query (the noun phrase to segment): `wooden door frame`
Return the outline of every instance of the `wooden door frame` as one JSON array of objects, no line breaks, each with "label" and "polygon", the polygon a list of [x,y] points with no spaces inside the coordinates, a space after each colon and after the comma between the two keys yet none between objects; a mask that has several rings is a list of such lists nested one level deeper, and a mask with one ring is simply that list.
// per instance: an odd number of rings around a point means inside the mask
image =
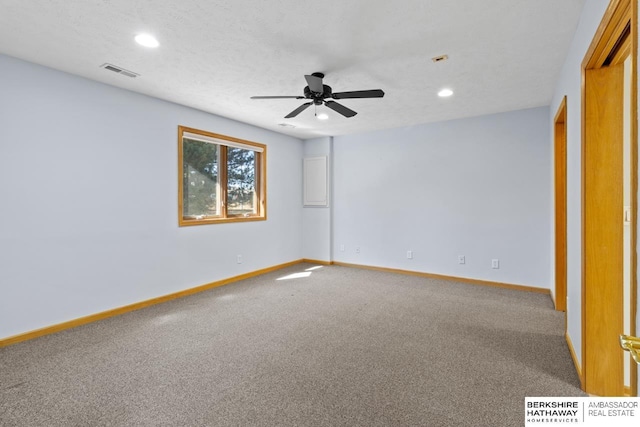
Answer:
[{"label": "wooden door frame", "polygon": [[554,183],[555,205],[555,283],[554,302],[556,311],[566,311],[567,281],[567,181],[566,173],[567,167],[567,97],[564,95],[554,119]]},{"label": "wooden door frame", "polygon": [[[585,334],[586,329],[585,298],[587,284],[585,278],[586,259],[585,246],[585,203],[586,199],[584,182],[585,176],[586,97],[586,70],[598,68],[609,63],[613,64],[624,59],[627,54],[631,55],[631,174],[631,201],[632,211],[631,234],[631,290],[630,295],[631,301],[631,335],[636,335],[637,297],[637,234],[638,180],[638,100],[637,67],[638,41],[638,0],[611,0],[602,20],[586,53],[581,66],[581,155],[582,169],[581,176],[582,242],[582,284],[581,288],[582,298],[581,304],[582,332],[582,356],[581,379],[582,387],[586,392],[584,379],[589,366],[585,362],[587,352]],[[637,374],[637,366],[632,360],[630,371],[631,376],[630,380],[631,386],[627,393],[635,397],[638,393]],[[625,31],[629,31],[630,43],[626,51],[618,49],[617,42]],[[619,54],[612,54],[617,50]]]}]

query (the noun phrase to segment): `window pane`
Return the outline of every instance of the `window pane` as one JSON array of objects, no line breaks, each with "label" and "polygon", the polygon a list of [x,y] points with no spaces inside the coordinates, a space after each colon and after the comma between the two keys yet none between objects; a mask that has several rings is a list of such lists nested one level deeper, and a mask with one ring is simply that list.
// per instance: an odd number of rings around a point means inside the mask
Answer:
[{"label": "window pane", "polygon": [[218,145],[199,141],[185,139],[183,141],[183,217],[195,217],[219,215],[218,178]]},{"label": "window pane", "polygon": [[255,151],[238,148],[228,147],[227,152],[227,212],[229,216],[245,216],[257,214],[256,205],[256,193],[255,189],[256,183],[256,169],[255,167],[256,155]]}]

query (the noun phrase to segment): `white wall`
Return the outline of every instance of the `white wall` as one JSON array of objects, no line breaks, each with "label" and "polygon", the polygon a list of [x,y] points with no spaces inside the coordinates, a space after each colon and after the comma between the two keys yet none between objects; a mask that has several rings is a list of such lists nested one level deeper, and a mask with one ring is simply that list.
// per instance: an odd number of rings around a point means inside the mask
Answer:
[{"label": "white wall", "polygon": [[331,175],[332,163],[331,159],[332,153],[332,137],[321,137],[304,141],[304,157],[318,157],[327,156],[329,163],[329,207],[304,207],[302,217],[302,237],[303,257],[310,260],[331,261],[331,238],[332,234],[331,227],[332,194],[331,187],[333,180]]},{"label": "white wall", "polygon": [[[302,225],[301,188],[302,141],[258,128],[0,55],[0,274],[0,339],[53,324],[301,258],[302,250],[300,231]],[[210,225],[179,228],[177,216],[177,128],[179,124],[264,143],[268,146],[268,221]],[[244,264],[236,264],[236,254],[243,254]]]},{"label": "white wall", "polygon": [[[581,251],[581,100],[581,63],[609,4],[609,0],[590,0],[585,3],[577,29],[556,87],[550,110],[549,123],[552,123],[563,97],[567,95],[567,119],[566,123],[567,133],[567,329],[578,361],[582,361],[581,318],[581,272],[582,268]],[[551,243],[551,253],[555,254],[555,249]],[[553,141],[552,132],[548,138]],[[551,193],[553,195],[553,188],[550,184]],[[552,283],[556,280],[552,276]]]},{"label": "white wall", "polygon": [[[343,262],[386,267],[547,288],[550,284],[550,171],[549,110],[545,107],[479,117],[334,138],[334,260]],[[500,259],[500,269],[491,269],[492,258]],[[458,255],[466,256],[466,264],[458,265]],[[406,259],[407,250],[413,251],[413,259]]]}]

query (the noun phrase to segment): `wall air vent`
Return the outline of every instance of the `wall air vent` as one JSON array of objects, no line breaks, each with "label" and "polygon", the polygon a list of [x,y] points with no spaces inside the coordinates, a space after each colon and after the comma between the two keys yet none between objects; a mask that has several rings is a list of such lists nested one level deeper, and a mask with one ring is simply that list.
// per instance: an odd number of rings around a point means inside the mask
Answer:
[{"label": "wall air vent", "polygon": [[107,63],[103,63],[105,64],[100,65],[101,68],[121,74],[128,77],[134,78],[139,76],[139,74],[129,71],[117,66]]}]

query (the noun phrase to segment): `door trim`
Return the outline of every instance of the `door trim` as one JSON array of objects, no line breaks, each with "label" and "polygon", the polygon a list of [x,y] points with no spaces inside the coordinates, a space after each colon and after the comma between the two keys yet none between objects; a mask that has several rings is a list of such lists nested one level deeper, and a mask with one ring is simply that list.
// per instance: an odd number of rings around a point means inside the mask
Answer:
[{"label": "door trim", "polygon": [[564,95],[554,119],[554,182],[555,204],[555,281],[554,304],[557,311],[566,311],[567,281],[567,181],[566,173],[567,167],[567,97]]},{"label": "door trim", "polygon": [[[630,335],[637,336],[638,308],[637,265],[638,257],[637,253],[638,241],[637,215],[638,211],[638,90],[638,38],[640,35],[638,32],[638,1],[632,1],[631,12],[631,72],[632,76],[631,89],[631,190],[631,201],[633,217],[631,227],[631,251],[632,257],[631,261],[630,308],[631,312],[630,320],[631,324],[630,331]],[[631,376],[630,391],[632,396],[639,396],[638,391],[638,365],[631,360],[630,374]]]}]

